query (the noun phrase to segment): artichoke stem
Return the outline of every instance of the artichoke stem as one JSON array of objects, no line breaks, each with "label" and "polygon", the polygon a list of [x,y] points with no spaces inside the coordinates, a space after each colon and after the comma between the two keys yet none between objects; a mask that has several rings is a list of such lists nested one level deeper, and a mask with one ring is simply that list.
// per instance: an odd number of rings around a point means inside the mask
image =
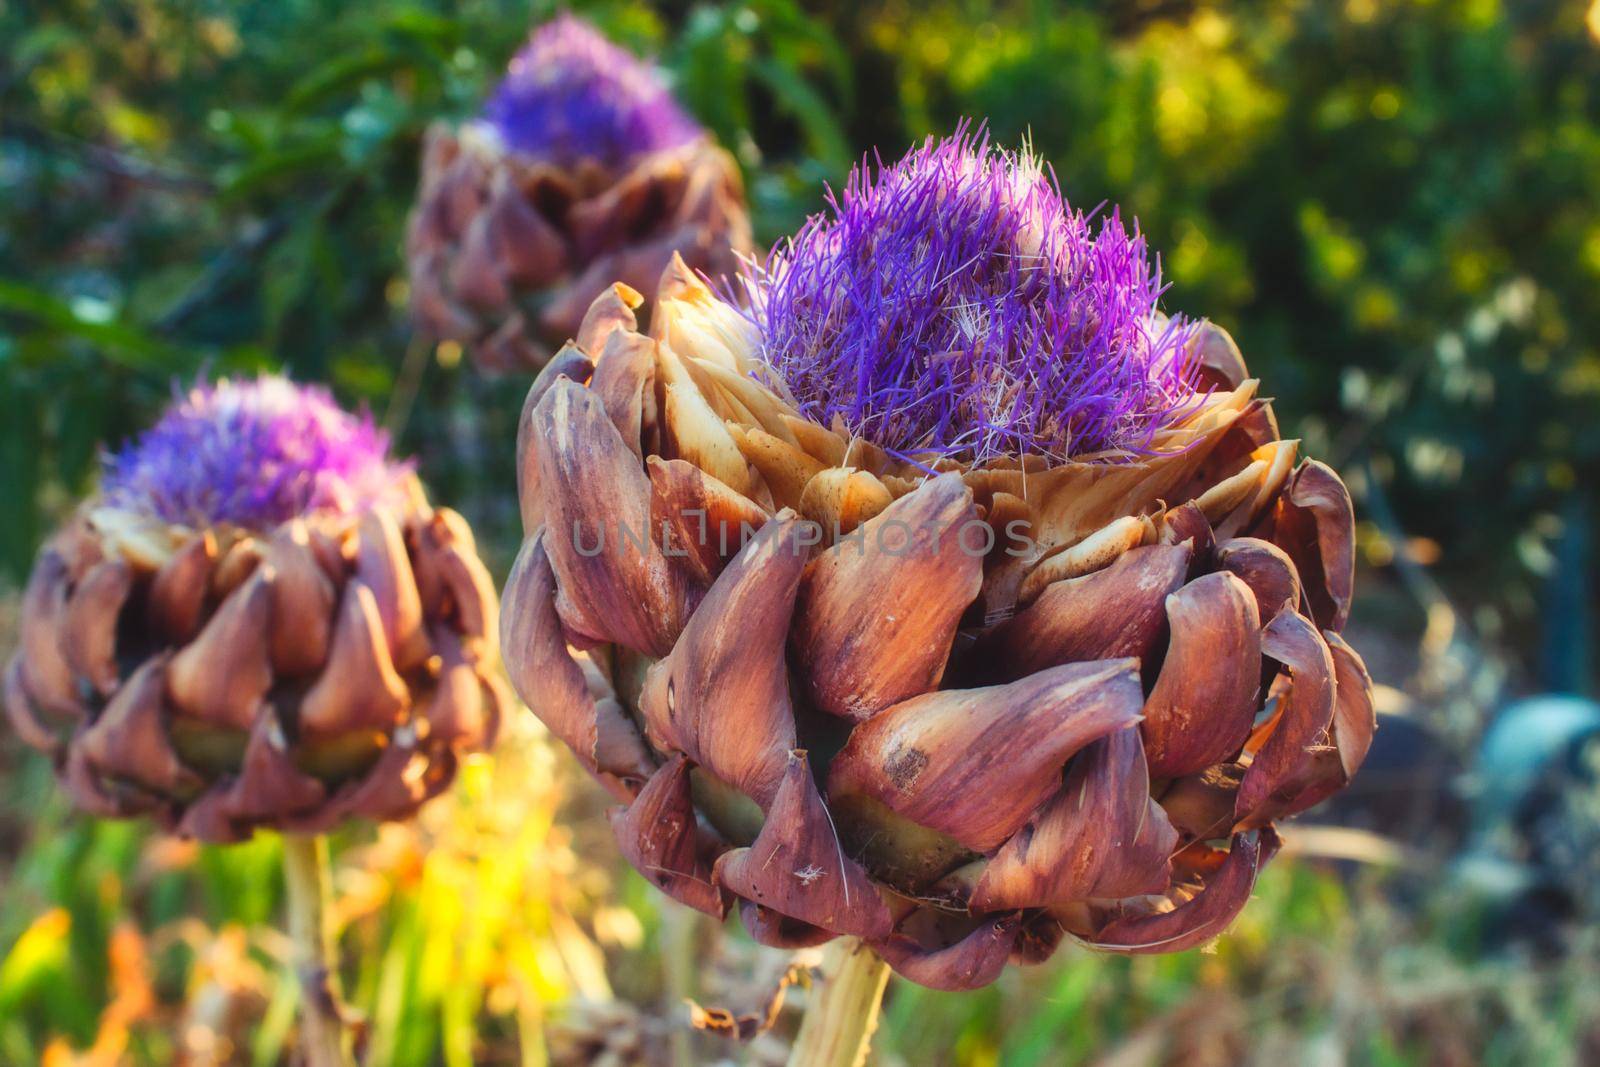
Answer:
[{"label": "artichoke stem", "polygon": [[819,978],[813,983],[812,997],[788,1061],[789,1067],[864,1067],[871,1038],[878,1024],[880,1008],[889,973],[886,963],[870,948],[857,938],[837,938],[826,947]]},{"label": "artichoke stem", "polygon": [[294,948],[294,962],[301,989],[301,1044],[305,1067],[354,1067],[355,1062],[340,1003],[335,935],[331,925],[331,881],[328,844],[322,835],[284,834],[283,839],[283,863],[287,894],[289,932]]},{"label": "artichoke stem", "polygon": [[[670,904],[662,910],[661,940],[663,951],[663,979],[669,1005],[680,1007],[697,996],[693,963],[701,957],[698,947],[702,922],[701,913],[690,908]],[[696,1067],[690,1029],[681,1026],[671,1029],[671,1067]]]}]

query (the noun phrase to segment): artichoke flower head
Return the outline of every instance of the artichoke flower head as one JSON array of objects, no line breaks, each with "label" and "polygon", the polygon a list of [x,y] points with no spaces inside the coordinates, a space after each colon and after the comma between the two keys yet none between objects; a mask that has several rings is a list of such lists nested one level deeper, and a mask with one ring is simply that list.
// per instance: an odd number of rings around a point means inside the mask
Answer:
[{"label": "artichoke flower head", "polygon": [[482,119],[505,146],[528,157],[567,167],[587,161],[609,168],[620,168],[641,155],[679,147],[704,136],[704,130],[679,106],[659,73],[628,52],[605,39],[592,25],[566,12],[537,29],[510,62],[507,74],[485,104]]},{"label": "artichoke flower head", "polygon": [[605,39],[591,24],[564,13],[533,32],[478,116],[456,128],[437,123],[426,136],[419,197],[408,235],[412,314],[425,333],[466,345],[481,367],[495,371],[537,368],[574,333],[588,305],[608,284],[620,280],[649,292],[675,253],[700,270],[729,273],[752,241],[738,166],[677,103],[659,72]]},{"label": "artichoke flower head", "polygon": [[346,414],[324,390],[299,387],[281,377],[262,377],[256,380],[201,385],[179,397],[151,429],[106,459],[102,493],[104,508],[127,513],[130,521],[145,518],[197,527],[225,525],[258,531],[315,512],[353,513],[381,503],[403,502],[410,466],[391,462],[387,437],[367,418]]},{"label": "artichoke flower head", "polygon": [[754,355],[786,387],[805,417],[827,426],[837,417],[849,432],[895,453],[952,455],[973,463],[1026,453],[1056,460],[1112,449],[1147,450],[1154,434],[1193,408],[1196,378],[1188,352],[1197,324],[1159,316],[1160,278],[1137,231],[1130,237],[1115,210],[1098,226],[1066,204],[1056,184],[1033,155],[999,152],[978,134],[962,131],[949,141],[928,143],[879,173],[859,169],[839,195],[745,281],[760,332]]},{"label": "artichoke flower head", "polygon": [[351,816],[403,818],[450,782],[460,754],[491,741],[504,697],[493,675],[496,596],[465,523],[451,511],[431,509],[411,468],[390,458],[387,438],[368,419],[342,411],[325,392],[272,377],[201,385],[180,396],[155,426],[106,460],[102,487],[42,549],[25,592],[19,649],[5,675],[5,709],[22,738],[53,757],[73,799],[92,814],[150,815],[169,828],[208,840],[236,841],[260,825],[315,833]]},{"label": "artichoke flower head", "polygon": [[790,947],[857,935],[908,979],[947,990],[984,986],[1008,963],[1043,960],[1066,937],[1108,952],[1178,951],[1215,938],[1242,908],[1278,840],[1273,826],[1344,786],[1363,759],[1375,724],[1366,668],[1341,637],[1353,574],[1352,502],[1338,476],[1284,440],[1231,338],[1214,324],[1160,313],[1161,281],[1135,225],[1074,212],[1040,163],[965,127],[889,166],[865,167],[727,301],[677,262],[663,276],[647,334],[637,328],[638,292],[616,285],[530,389],[518,446],[525,542],[506,587],[500,639],[514,687],[622,804],[612,819],[621,847],[646,878],[680,901],[719,916],[735,906],[757,941]]}]

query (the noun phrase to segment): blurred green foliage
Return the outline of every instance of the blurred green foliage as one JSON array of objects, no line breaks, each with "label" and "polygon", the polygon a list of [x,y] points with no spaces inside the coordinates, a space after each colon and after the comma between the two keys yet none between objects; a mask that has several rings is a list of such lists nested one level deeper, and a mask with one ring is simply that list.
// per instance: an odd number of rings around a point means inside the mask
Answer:
[{"label": "blurred green foliage", "polygon": [[[233,846],[201,846],[161,836],[142,823],[88,820],[73,815],[41,758],[8,761],[0,751],[0,784],[5,832],[23,831],[26,845],[5,855],[0,907],[0,1064],[75,1067],[187,1063],[274,1065],[289,1062],[299,991],[286,936],[279,931],[283,905],[280,838],[267,832]],[[539,1064],[548,1013],[568,998],[606,999],[612,995],[595,930],[608,929],[621,966],[645,934],[637,920],[604,919],[611,885],[604,866],[577,860],[570,830],[557,820],[575,785],[542,733],[527,719],[487,758],[469,760],[456,787],[413,824],[347,828],[336,835],[335,924],[340,931],[347,999],[364,1020],[365,1062],[403,1067],[471,1067],[486,1048]],[[647,978],[633,992],[647,999],[653,991]]]}]

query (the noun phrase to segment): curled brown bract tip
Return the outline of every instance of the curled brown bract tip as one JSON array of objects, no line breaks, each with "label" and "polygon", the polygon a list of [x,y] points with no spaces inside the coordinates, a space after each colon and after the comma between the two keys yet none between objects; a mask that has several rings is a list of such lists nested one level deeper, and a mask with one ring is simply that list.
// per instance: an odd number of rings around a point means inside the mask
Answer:
[{"label": "curled brown bract tip", "polygon": [[484,646],[498,633],[499,604],[492,577],[483,563],[469,547],[447,544],[435,552],[433,560],[437,568],[441,588],[445,595],[439,609],[439,617],[449,621],[461,638],[474,646],[491,663],[494,654]]},{"label": "curled brown bract tip", "polygon": [[1179,836],[1151,796],[1139,731],[1130,727],[1095,741],[1073,760],[1065,785],[1024,828],[1007,841],[986,868],[972,896],[971,908],[981,912],[1062,905],[1092,898],[1117,898],[1165,892],[1171,877],[1170,860]]},{"label": "curled brown bract tip", "polygon": [[534,427],[544,445],[536,454],[546,511],[545,546],[557,578],[562,619],[574,633],[598,642],[614,641],[643,653],[659,656],[669,653],[682,629],[686,591],[682,573],[670,565],[650,525],[650,486],[648,477],[615,428],[598,397],[583,387],[563,380],[556,383],[534,411]]},{"label": "curled brown bract tip", "polygon": [[444,627],[435,627],[431,635],[431,642],[438,657],[438,670],[431,690],[421,708],[421,718],[427,725],[429,737],[441,743],[470,749],[481,746],[493,734],[492,711],[487,684],[480,677],[473,661],[467,654],[460,638]]},{"label": "curled brown bract tip", "polygon": [[1329,647],[1335,669],[1336,687],[1336,700],[1333,723],[1333,731],[1346,781],[1353,778],[1368,755],[1377,727],[1372,679],[1363,659],[1338,633],[1324,630],[1323,636]]},{"label": "curled brown bract tip", "polygon": [[610,335],[596,365],[589,387],[599,398],[628,448],[642,461],[646,446],[654,436],[656,417],[655,379],[657,358],[655,341],[636,333],[618,330]]},{"label": "curled brown bract tip", "polygon": [[258,567],[245,582],[228,597],[192,642],[176,654],[166,672],[167,691],[173,706],[197,720],[248,732],[273,680],[270,658],[271,592],[271,570]]},{"label": "curled brown bract tip", "polygon": [[765,524],[770,514],[757,503],[686,461],[649,456],[647,461],[652,493],[652,528],[665,532],[671,554],[699,583],[709,586],[750,537]]},{"label": "curled brown bract tip", "polygon": [[540,402],[558,380],[569,380],[582,384],[590,380],[595,364],[588,354],[574,344],[568,343],[539,372],[526,394],[519,418],[516,445],[516,470],[520,511],[525,536],[531,536],[544,522],[544,509],[539,483],[536,455],[541,441],[534,422],[534,413]]},{"label": "curled brown bract tip", "polygon": [[583,672],[570,654],[555,608],[555,579],[540,535],[525,540],[507,579],[500,618],[500,646],[507,673],[517,694],[574,753],[588,770],[595,771],[596,735],[594,700],[588,689]]},{"label": "curled brown bract tip", "polygon": [[293,676],[313,674],[326,660],[331,640],[331,618],[337,594],[334,585],[317,561],[311,545],[311,534],[305,523],[298,520],[282,526],[268,541],[264,558],[273,570],[271,655],[274,669],[283,674]]},{"label": "curled brown bract tip", "polygon": [[422,626],[422,607],[415,577],[398,522],[386,509],[373,509],[359,521],[355,576],[371,593],[394,666],[401,671],[410,670],[426,658],[429,651],[426,634]]},{"label": "curled brown bract tip", "polygon": [[657,301],[684,299],[705,291],[706,287],[688,266],[680,253],[673,251],[657,283]]},{"label": "curled brown bract tip", "polygon": [[620,281],[604,289],[590,304],[576,333],[576,343],[587,353],[600,353],[612,334],[617,331],[636,332],[638,323],[634,312],[643,302],[644,298],[638,291]]},{"label": "curled brown bract tip", "polygon": [[63,741],[41,717],[26,687],[23,676],[23,659],[20,653],[9,659],[4,675],[3,701],[7,719],[22,741],[31,747],[52,756],[58,755]]},{"label": "curled brown bract tip", "polygon": [[1235,389],[1250,377],[1245,361],[1240,350],[1231,335],[1223,328],[1209,321],[1201,323],[1193,344],[1193,349],[1198,367],[1198,383],[1201,388]]},{"label": "curled brown bract tip", "polygon": [[211,571],[218,559],[218,548],[214,535],[206,531],[191,536],[156,572],[148,593],[148,608],[154,628],[164,640],[181,643],[190,640],[200,628]]},{"label": "curled brown bract tip", "polygon": [[1258,732],[1252,743],[1255,753],[1242,780],[1236,802],[1235,817],[1242,826],[1258,825],[1278,816],[1277,809],[1304,785],[1298,774],[1312,757],[1312,749],[1327,731],[1335,709],[1335,667],[1328,645],[1309,620],[1295,612],[1283,611],[1262,632],[1262,652],[1282,664],[1288,675],[1287,690],[1281,693],[1276,713]]},{"label": "curled brown bract tip", "polygon": [[840,467],[833,467],[819,472],[807,482],[801,494],[799,506],[801,513],[830,533],[849,534],[890,507],[893,501],[891,493],[879,479],[867,472]]},{"label": "curled brown bract tip", "polygon": [[19,650],[22,687],[34,703],[45,712],[65,718],[79,718],[86,713],[73,679],[72,668],[62,649],[60,636],[67,611],[70,577],[67,560],[53,548],[47,547],[40,555],[26,585],[20,607],[19,630]]},{"label": "curled brown bract tip", "polygon": [[954,944],[930,948],[901,933],[870,944],[897,974],[928,988],[949,991],[965,991],[981,988],[995,981],[1005,966],[1017,941],[1021,922],[1019,914],[1009,914],[983,921]]},{"label": "curled brown bract tip", "polygon": [[443,790],[452,778],[456,768],[456,757],[452,749],[443,748],[431,757],[418,750],[412,738],[398,732],[393,743],[389,744],[368,770],[347,779],[335,789],[325,804],[303,816],[280,816],[277,821],[286,828],[307,833],[323,832],[350,818],[381,820],[408,817],[423,803]]},{"label": "curled brown bract tip", "polygon": [[1341,632],[1347,620],[1353,591],[1354,563],[1354,514],[1350,494],[1337,473],[1319,461],[1307,460],[1296,470],[1279,498],[1272,520],[1272,540],[1286,550],[1298,569],[1311,609],[1311,616],[1320,628]]},{"label": "curled brown bract tip", "polygon": [[989,852],[1002,845],[1059,786],[1061,771],[1070,757],[1092,741],[1137,722],[1142,698],[1136,660],[1122,659],[1058,666],[1005,686],[935,692],[897,704],[856,727],[829,769],[830,798],[864,795],[917,824],[943,832],[974,851]]},{"label": "curled brown bract tip", "polygon": [[1093,949],[1133,954],[1179,952],[1202,945],[1225,930],[1248,902],[1258,871],[1278,848],[1278,839],[1270,829],[1236,834],[1222,863],[1208,875],[1198,893],[1167,910],[1144,911],[1115,918],[1085,940]]},{"label": "curled brown bract tip", "polygon": [[679,754],[658,769],[627,809],[614,809],[611,815],[612,828],[625,857],[653,884],[678,901],[720,919],[725,916],[729,899],[713,880],[711,864],[707,862],[692,803],[686,758]]},{"label": "curled brown bract tip", "polygon": [[148,660],[133,672],[91,726],[84,728],[76,742],[88,764],[98,773],[124,779],[160,793],[192,793],[202,785],[200,778],[183,764],[169,742],[165,728],[164,674],[168,658],[160,656]]},{"label": "curled brown bract tip", "polygon": [[750,937],[759,944],[774,948],[792,951],[817,946],[834,939],[837,935],[832,931],[786,916],[746,899],[740,899],[738,903],[740,919]]},{"label": "curled brown bract tip", "polygon": [[1128,550],[1107,567],[1085,575],[1052,583],[1031,605],[979,638],[969,658],[983,678],[1007,680],[1065,663],[1129,656],[1145,660],[1168,629],[1163,603],[1185,582],[1192,554],[1188,542],[1175,545],[1154,545]]},{"label": "curled brown bract tip", "polygon": [[67,603],[60,633],[60,643],[66,659],[76,674],[85,680],[103,698],[110,697],[116,690],[120,681],[117,660],[117,630],[122,611],[134,583],[131,566],[123,559],[107,559],[92,566],[78,583]]},{"label": "curled brown bract tip", "polygon": [[789,762],[788,752],[795,746],[795,727],[789,695],[785,645],[797,587],[808,555],[798,536],[800,527],[792,513],[783,512],[772,520],[741,550],[708,591],[670,655],[653,668],[642,707],[651,731],[725,782],[757,800],[764,808],[772,803]]},{"label": "curled brown bract tip", "polygon": [[397,673],[390,656],[376,597],[361,579],[352,579],[343,590],[327,665],[300,702],[298,727],[305,733],[324,735],[366,729],[387,732],[393,728],[410,706],[409,689]]},{"label": "curled brown bract tip", "polygon": [[249,824],[314,811],[327,800],[327,789],[321,781],[298,768],[290,755],[282,727],[273,709],[265,706],[258,717],[247,744],[238,777],[222,797],[221,808],[227,817]]},{"label": "curled brown bract tip", "polygon": [[1151,775],[1156,778],[1175,777],[1201,770],[1236,754],[1248,736],[1257,706],[1261,662],[1261,640],[1255,600],[1248,586],[1230,573],[1216,572],[1192,581],[1165,600],[1172,638],[1157,680],[1145,705],[1144,740]]},{"label": "curled brown bract tip", "polygon": [[836,933],[872,939],[887,936],[892,926],[891,914],[862,867],[847,856],[812,777],[805,752],[790,752],[786,770],[759,835],[750,847],[731,850],[719,858],[715,867],[715,881],[738,896],[772,912]]},{"label": "curled brown bract tip", "polygon": [[791,644],[801,678],[818,709],[861,722],[895,703],[936,688],[942,676],[961,615],[977,596],[982,580],[982,556],[962,547],[960,535],[966,523],[979,524],[971,492],[956,473],[934,477],[855,530],[855,539],[841,539],[808,566],[801,587]]},{"label": "curled brown bract tip", "polygon": [[[1247,821],[1252,824],[1286,818],[1313,807],[1348,785],[1370,748],[1376,726],[1371,680],[1359,655],[1332,630],[1323,633],[1334,668],[1335,693],[1333,716],[1326,730],[1305,747],[1306,756],[1297,765],[1280,774],[1268,800],[1258,807]],[[1275,717],[1262,728],[1262,734],[1277,730],[1281,722]],[[1285,700],[1291,698],[1296,681],[1292,678],[1283,688]]]},{"label": "curled brown bract tip", "polygon": [[1260,619],[1264,625],[1286,606],[1296,610],[1301,603],[1302,595],[1298,572],[1288,554],[1272,542],[1250,537],[1228,539],[1216,546],[1215,559],[1218,567],[1235,575],[1249,587],[1255,598]]}]

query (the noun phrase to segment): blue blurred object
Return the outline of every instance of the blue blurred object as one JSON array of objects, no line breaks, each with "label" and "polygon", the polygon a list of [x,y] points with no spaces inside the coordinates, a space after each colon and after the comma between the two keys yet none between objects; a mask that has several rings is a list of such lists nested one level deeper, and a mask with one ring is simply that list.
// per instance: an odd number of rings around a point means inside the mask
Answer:
[{"label": "blue blurred object", "polygon": [[1546,695],[1518,701],[1506,707],[1494,720],[1480,743],[1472,778],[1474,834],[1479,835],[1503,818],[1510,817],[1550,774],[1570,775],[1582,769],[1573,765],[1585,742],[1600,733],[1600,703],[1574,696]]},{"label": "blue blurred object", "polygon": [[1500,713],[1482,739],[1469,782],[1472,795],[1470,846],[1455,867],[1456,884],[1482,899],[1490,909],[1490,940],[1502,944],[1531,944],[1554,953],[1571,944],[1565,929],[1574,920],[1594,920],[1600,909],[1600,703],[1572,696],[1545,695],[1514,702]]}]

